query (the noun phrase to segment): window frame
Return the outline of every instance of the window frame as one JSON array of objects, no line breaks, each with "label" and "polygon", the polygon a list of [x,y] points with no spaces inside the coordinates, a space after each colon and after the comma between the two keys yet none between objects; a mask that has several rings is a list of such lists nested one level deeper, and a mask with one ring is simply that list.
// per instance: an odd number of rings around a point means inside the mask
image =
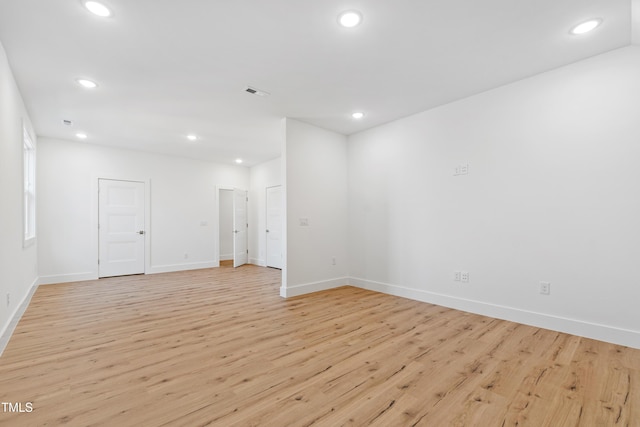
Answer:
[{"label": "window frame", "polygon": [[23,247],[27,247],[35,243],[36,237],[36,146],[33,138],[23,121],[22,145],[23,147],[23,189],[22,193],[23,197],[23,227],[22,231],[23,241]]}]

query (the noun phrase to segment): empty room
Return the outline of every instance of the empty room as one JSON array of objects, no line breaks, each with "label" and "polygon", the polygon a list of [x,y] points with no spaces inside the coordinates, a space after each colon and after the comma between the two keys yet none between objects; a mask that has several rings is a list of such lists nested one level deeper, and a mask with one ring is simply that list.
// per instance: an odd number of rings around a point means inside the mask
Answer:
[{"label": "empty room", "polygon": [[640,0],[485,0],[165,1],[143,0],[0,0],[0,425],[15,426],[588,426],[640,426],[640,280],[634,275],[640,262],[640,37]]}]

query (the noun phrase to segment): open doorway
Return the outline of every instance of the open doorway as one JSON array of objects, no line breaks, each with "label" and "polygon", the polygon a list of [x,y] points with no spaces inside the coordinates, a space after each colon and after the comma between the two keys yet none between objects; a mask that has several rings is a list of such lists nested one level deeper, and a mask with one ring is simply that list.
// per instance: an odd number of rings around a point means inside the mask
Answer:
[{"label": "open doorway", "polygon": [[275,186],[266,188],[266,266],[281,269],[283,264],[282,253],[282,230],[283,226],[282,213],[283,209],[282,186]]},{"label": "open doorway", "polygon": [[218,250],[220,265],[231,265],[237,267],[248,263],[248,248],[247,191],[243,190],[228,188],[218,188],[218,216],[219,220],[218,227]]},{"label": "open doorway", "polygon": [[219,257],[220,265],[233,265],[233,210],[233,190],[229,189],[219,189]]}]

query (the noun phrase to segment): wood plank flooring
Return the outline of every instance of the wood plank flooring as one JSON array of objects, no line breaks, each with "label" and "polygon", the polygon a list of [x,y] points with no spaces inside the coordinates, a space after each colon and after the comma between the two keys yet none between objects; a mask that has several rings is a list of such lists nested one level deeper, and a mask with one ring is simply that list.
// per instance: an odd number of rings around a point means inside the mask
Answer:
[{"label": "wood plank flooring", "polygon": [[106,279],[81,283],[40,286],[0,360],[0,402],[33,403],[33,412],[13,413],[0,408],[0,426],[280,426],[640,426],[640,350],[614,345],[349,287],[288,299],[279,298],[280,271],[252,266]]}]

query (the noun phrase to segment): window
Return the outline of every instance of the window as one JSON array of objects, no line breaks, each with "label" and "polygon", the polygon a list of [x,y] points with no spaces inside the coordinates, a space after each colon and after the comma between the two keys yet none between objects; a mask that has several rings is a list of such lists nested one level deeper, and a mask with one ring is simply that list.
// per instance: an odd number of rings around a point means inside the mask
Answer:
[{"label": "window", "polygon": [[33,242],[36,236],[35,229],[36,231],[35,188],[35,168],[36,152],[34,143],[26,128],[23,125],[23,162],[24,184],[23,202],[24,204],[24,242],[25,246]]}]

